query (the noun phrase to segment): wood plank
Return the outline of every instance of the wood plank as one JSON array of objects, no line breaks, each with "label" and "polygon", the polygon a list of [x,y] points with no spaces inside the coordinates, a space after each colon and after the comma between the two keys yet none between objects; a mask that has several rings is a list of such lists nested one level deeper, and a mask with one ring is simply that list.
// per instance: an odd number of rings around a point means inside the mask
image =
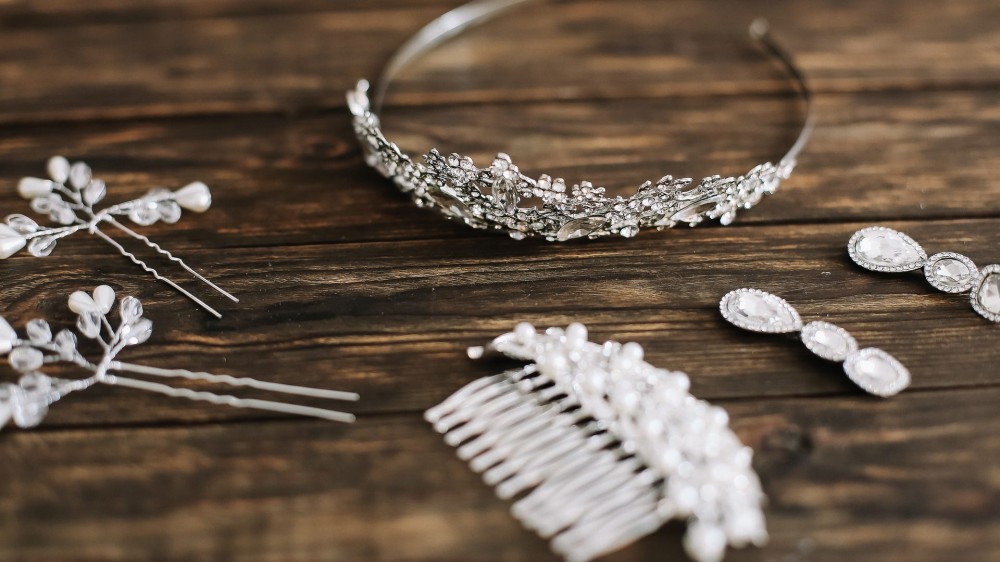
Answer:
[{"label": "wood plank", "polygon": [[[171,290],[140,274],[128,261],[103,254],[96,269],[93,256],[64,253],[60,259],[11,258],[4,265],[10,282],[0,290],[6,317],[17,326],[41,313],[54,325],[70,325],[74,319],[63,303],[71,291],[106,281],[144,300],[157,329],[150,344],[128,350],[124,360],[164,367],[186,368],[360,392],[364,399],[352,412],[393,412],[425,409],[468,380],[500,371],[500,364],[471,362],[464,356],[465,347],[483,344],[523,320],[545,327],[579,321],[591,326],[595,338],[639,341],[654,364],[691,373],[696,393],[707,398],[801,395],[859,394],[836,365],[814,359],[799,343],[778,337],[749,335],[726,324],[717,313],[718,300],[726,291],[748,285],[786,296],[806,318],[828,320],[849,329],[864,346],[882,347],[912,369],[915,389],[1000,384],[993,339],[1000,328],[974,314],[966,297],[933,292],[919,273],[894,275],[868,273],[849,262],[844,245],[862,223],[839,224],[681,230],[671,234],[643,236],[624,244],[616,240],[569,246],[524,244],[507,239],[457,238],[446,242],[404,241],[288,247],[185,251],[190,262],[244,300],[239,306],[209,297],[225,314],[218,322]],[[258,416],[252,413],[104,388],[81,393],[53,407],[47,423],[58,425],[166,422]],[[995,258],[995,240],[982,234],[999,231],[1000,219],[944,222],[891,223],[922,241],[929,252],[959,251],[984,264]],[[152,262],[184,280],[183,272],[165,263]],[[192,281],[184,285],[208,295]]]},{"label": "wood plank", "polygon": [[[555,560],[543,542],[520,528],[497,498],[416,415],[365,418],[352,427],[309,421],[104,430],[49,431],[4,434],[0,455],[4,476],[0,483],[0,560],[196,560],[241,559],[280,560],[507,560]],[[770,499],[767,509],[771,543],[765,548],[729,552],[727,561],[818,559],[833,562],[863,560],[933,562],[948,559],[987,562],[1000,550],[1000,487],[994,470],[1000,460],[1000,421],[995,414],[1000,388],[925,393],[914,392],[883,402],[858,397],[725,402],[739,436],[756,450],[755,463]],[[621,553],[605,558],[609,561],[680,559],[680,525],[672,525]]]},{"label": "wood plank", "polygon": [[[27,205],[13,190],[22,175],[43,175],[46,156],[58,153],[86,159],[109,184],[109,202],[124,201],[158,185],[174,187],[199,179],[213,186],[215,206],[203,216],[185,216],[178,224],[142,229],[168,247],[179,249],[466,237],[488,244],[501,243],[497,236],[477,232],[442,219],[438,214],[416,208],[388,182],[364,166],[345,115],[339,113],[306,118],[251,116],[12,127],[0,133],[5,162],[0,175],[0,211],[28,212]],[[470,153],[483,165],[499,150],[511,153],[527,174],[548,173],[575,181],[586,179],[626,192],[646,180],[667,174],[699,176],[712,173],[738,174],[783,152],[801,125],[794,101],[753,97],[742,99],[683,99],[665,105],[661,100],[593,102],[408,109],[386,114],[387,131],[416,156],[433,146]],[[821,124],[793,176],[778,193],[739,217],[737,225],[817,221],[867,221],[1000,216],[1000,183],[994,181],[1000,162],[995,146],[1000,130],[1000,115],[991,92],[938,93],[829,95],[819,105]],[[102,246],[89,244],[79,251],[90,251]],[[663,116],[650,121],[646,113]]]},{"label": "wood plank", "polygon": [[[696,0],[656,3],[636,0],[624,2],[576,2],[565,5],[528,7],[437,52],[404,76],[391,102],[405,104],[637,97],[728,95],[739,93],[788,91],[788,83],[745,39],[745,27],[756,15],[768,15],[822,92],[947,88],[994,89],[1000,82],[1000,37],[989,23],[1000,18],[1000,7],[990,0],[865,2],[861,0],[715,2],[708,7]],[[117,21],[112,14],[82,19],[59,1],[38,9],[78,19],[83,23],[56,28],[23,26],[24,9],[0,21],[5,38],[0,51],[0,123],[190,114],[305,111],[343,107],[343,91],[361,76],[373,77],[397,44],[453,3],[427,1],[358,10],[355,2],[331,4],[328,12],[235,14],[222,3],[204,10],[182,2],[177,10],[219,17]],[[172,3],[139,9],[161,14]],[[112,2],[96,13],[114,13],[119,5]]]},{"label": "wood plank", "polygon": [[298,0],[291,2],[284,0],[145,0],[138,2],[127,0],[92,0],[84,4],[70,0],[6,0],[0,3],[0,26],[13,28],[70,27],[92,24],[127,23],[205,19],[251,17],[328,12],[359,12],[371,9],[401,8],[431,5],[442,12],[460,4],[461,0],[380,0],[376,6],[364,0]]}]

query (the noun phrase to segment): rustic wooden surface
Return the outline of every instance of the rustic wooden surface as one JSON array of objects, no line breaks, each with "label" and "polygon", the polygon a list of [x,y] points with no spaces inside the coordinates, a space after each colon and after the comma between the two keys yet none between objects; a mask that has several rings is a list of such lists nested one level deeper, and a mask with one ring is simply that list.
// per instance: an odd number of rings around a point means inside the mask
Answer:
[{"label": "rustic wooden surface", "polygon": [[[543,542],[508,518],[506,505],[461,464],[418,415],[462,384],[497,368],[465,360],[462,352],[526,319],[540,326],[585,321],[595,337],[639,341],[654,364],[690,372],[694,393],[727,406],[738,434],[751,446],[769,498],[770,546],[729,553],[732,561],[1000,561],[1000,328],[974,315],[964,298],[932,292],[919,275],[875,275],[852,266],[843,248],[853,230],[876,222],[904,229],[931,251],[959,251],[982,264],[1000,261],[1000,5],[994,0],[594,1],[527,7],[438,50],[402,76],[385,112],[385,129],[407,150],[461,150],[483,159],[502,149],[525,168],[626,188],[663,174],[737,173],[780,154],[796,133],[800,116],[785,79],[744,40],[744,25],[765,14],[814,81],[820,124],[791,182],[731,227],[706,227],[568,245],[521,242],[471,230],[418,209],[361,163],[341,96],[356,78],[374,75],[396,44],[457,0],[0,0],[0,177],[2,214],[28,211],[13,191],[18,177],[39,173],[54,152],[87,160],[110,185],[110,201],[199,179],[212,185],[216,203],[210,213],[143,230],[243,298],[241,306],[212,298],[226,316],[216,322],[93,239],[66,240],[49,260],[18,256],[1,264],[0,303],[15,325],[37,315],[68,324],[65,295],[103,281],[143,299],[157,329],[151,342],[128,352],[132,361],[359,391],[358,422],[351,426],[255,414],[103,387],[57,403],[41,428],[0,434],[0,561],[131,560],[555,560]],[[788,297],[805,316],[831,320],[851,330],[863,344],[884,347],[912,368],[913,387],[892,401],[865,397],[832,366],[813,360],[793,341],[742,334],[718,319],[719,296],[737,286],[759,286]],[[683,560],[676,524],[606,560]]]}]

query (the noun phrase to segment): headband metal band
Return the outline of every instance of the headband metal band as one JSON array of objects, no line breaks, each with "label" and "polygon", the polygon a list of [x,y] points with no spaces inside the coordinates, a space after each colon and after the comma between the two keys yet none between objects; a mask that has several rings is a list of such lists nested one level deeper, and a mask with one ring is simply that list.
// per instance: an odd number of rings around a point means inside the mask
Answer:
[{"label": "headband metal band", "polygon": [[[568,187],[564,181],[544,175],[536,179],[523,175],[507,154],[500,153],[489,167],[478,168],[469,157],[453,154],[446,156],[434,149],[424,156],[424,163],[415,162],[383,135],[378,114],[389,84],[399,71],[422,55],[473,26],[484,23],[511,8],[533,0],[477,0],[448,12],[431,22],[400,47],[383,70],[373,96],[369,97],[370,84],[364,79],[346,95],[355,130],[365,153],[366,163],[394,182],[404,192],[410,194],[418,206],[434,208],[446,215],[476,228],[505,230],[514,240],[537,235],[554,242],[611,235],[634,236],[643,228],[665,229],[682,223],[693,226],[707,219],[718,219],[724,226],[734,221],[738,209],[748,209],[777,189],[781,181],[790,177],[798,155],[808,141],[814,125],[811,94],[804,76],[787,52],[772,38],[766,20],[754,20],[749,34],[788,71],[806,105],[806,117],[798,139],[776,165],[768,161],[737,177],[709,176],[692,188],[693,179],[668,176],[642,184],[631,197],[607,196],[604,189],[585,181]],[[540,206],[522,207],[518,204],[527,197],[542,201]]]}]

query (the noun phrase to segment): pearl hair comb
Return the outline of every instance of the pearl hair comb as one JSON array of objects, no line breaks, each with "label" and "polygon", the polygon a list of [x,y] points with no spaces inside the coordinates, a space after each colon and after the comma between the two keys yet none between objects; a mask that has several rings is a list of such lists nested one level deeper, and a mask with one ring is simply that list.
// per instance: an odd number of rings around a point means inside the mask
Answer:
[{"label": "pearl hair comb", "polygon": [[524,367],[474,381],[424,414],[432,425],[501,498],[514,500],[512,514],[526,527],[551,540],[552,550],[573,562],[584,562],[625,546],[655,531],[672,518],[689,521],[683,546],[697,562],[719,562],[728,546],[763,545],[768,539],[762,508],[765,498],[758,478],[751,465],[752,453],[729,428],[727,412],[689,395],[687,375],[656,368],[643,360],[643,349],[638,343],[589,343],[586,328],[580,324],[537,332],[530,324],[520,324],[510,333],[499,336],[486,348],[469,348],[470,357],[479,358],[488,350],[530,363]]},{"label": "pearl hair comb", "polygon": [[105,198],[107,189],[104,181],[94,177],[90,167],[82,162],[71,163],[63,156],[55,156],[48,161],[47,167],[50,179],[27,177],[21,179],[18,186],[19,195],[30,201],[31,210],[46,215],[60,226],[46,228],[23,214],[8,215],[5,224],[0,223],[0,259],[6,259],[27,246],[28,253],[36,257],[45,257],[51,254],[60,239],[84,230],[104,240],[127,258],[157,279],[171,286],[217,318],[221,318],[221,314],[197,297],[171,280],[164,277],[100,229],[101,225],[107,225],[128,236],[138,240],[182,267],[195,277],[234,302],[239,302],[237,298],[204,277],[170,252],[118,221],[116,217],[125,215],[136,225],[147,226],[160,221],[170,224],[179,221],[183,209],[198,213],[208,210],[212,201],[210,190],[204,183],[194,182],[174,191],[163,188],[155,188],[142,197],[98,210],[93,207]]},{"label": "pearl hair comb", "polygon": [[[86,339],[93,340],[103,352],[96,362],[89,361],[79,350],[77,334],[67,328],[53,335],[50,325],[43,319],[30,320],[26,326],[26,337],[19,336],[6,320],[0,317],[0,356],[6,355],[10,366],[21,375],[17,384],[0,383],[0,429],[12,420],[17,427],[28,428],[38,425],[46,415],[50,405],[71,393],[87,389],[98,383],[132,388],[170,396],[230,406],[321,418],[334,421],[351,422],[356,418],[351,414],[330,410],[259,399],[246,399],[177,387],[157,382],[123,376],[123,373],[165,378],[180,378],[315,398],[355,401],[360,397],[355,393],[311,388],[180,369],[166,369],[118,361],[116,356],[127,347],[144,343],[152,335],[152,322],[145,317],[142,305],[138,299],[128,296],[120,301],[118,326],[114,328],[108,318],[116,299],[114,290],[106,285],[100,285],[91,294],[81,291],[74,292],[69,298],[69,308],[78,315],[75,329]],[[52,378],[40,371],[45,365],[59,362],[70,363],[90,373],[86,378],[71,380]]]}]

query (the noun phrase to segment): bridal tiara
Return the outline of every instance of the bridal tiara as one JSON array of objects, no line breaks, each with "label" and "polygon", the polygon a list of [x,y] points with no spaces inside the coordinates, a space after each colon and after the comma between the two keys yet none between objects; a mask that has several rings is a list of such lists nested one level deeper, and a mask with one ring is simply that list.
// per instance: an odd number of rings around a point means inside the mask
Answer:
[{"label": "bridal tiara", "polygon": [[[586,181],[573,185],[547,175],[534,178],[524,175],[508,155],[500,153],[490,165],[481,169],[468,157],[457,154],[445,155],[434,149],[423,157],[423,164],[414,160],[383,134],[378,114],[388,86],[399,71],[429,51],[471,27],[485,23],[501,13],[531,0],[478,0],[451,10],[425,26],[397,50],[382,72],[372,97],[369,82],[363,79],[346,95],[355,130],[364,152],[367,164],[392,181],[420,207],[434,208],[449,218],[462,221],[473,228],[504,230],[515,240],[537,235],[553,242],[613,235],[631,238],[644,228],[665,229],[679,224],[696,225],[707,219],[716,219],[725,226],[734,221],[738,209],[750,209],[767,194],[774,193],[795,167],[796,158],[809,139],[814,123],[811,94],[804,76],[787,52],[772,38],[766,20],[755,20],[749,30],[752,39],[785,68],[806,105],[806,116],[799,137],[777,164],[766,162],[739,176],[709,176],[694,185],[693,179],[668,176],[644,183],[630,197],[608,196],[603,188]],[[539,206],[519,206],[528,197],[541,202]]]}]

